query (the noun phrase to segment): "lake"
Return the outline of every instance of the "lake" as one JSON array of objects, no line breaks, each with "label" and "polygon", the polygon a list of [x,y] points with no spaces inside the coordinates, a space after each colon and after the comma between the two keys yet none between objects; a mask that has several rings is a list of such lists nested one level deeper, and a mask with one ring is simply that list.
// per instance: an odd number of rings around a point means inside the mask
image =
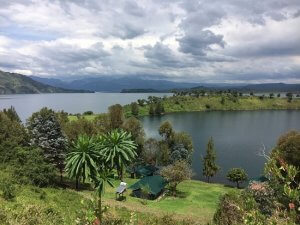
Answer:
[{"label": "lake", "polygon": [[160,96],[160,97],[173,95],[170,93],[56,93],[52,94],[29,94],[7,95],[0,95],[0,109],[7,108],[13,105],[16,109],[19,114],[20,118],[24,121],[34,112],[38,111],[44,107],[48,107],[54,110],[63,110],[69,113],[82,113],[90,110],[96,113],[102,113],[107,112],[108,107],[114,104],[119,104],[123,105],[128,104],[137,100],[138,99],[146,99],[150,96]]},{"label": "lake", "polygon": [[263,146],[269,151],[276,143],[277,138],[282,134],[292,129],[300,130],[300,110],[266,110],[264,111],[222,111],[200,112],[193,112],[169,114],[159,117],[144,117],[142,120],[146,134],[150,137],[160,137],[157,131],[159,126],[162,122],[167,120],[171,122],[176,131],[184,131],[190,134],[192,137],[195,150],[193,155],[192,164],[193,170],[195,174],[194,178],[203,180],[202,171],[202,165],[201,156],[205,155],[206,145],[210,137],[213,137],[217,154],[217,162],[221,169],[217,176],[213,178],[213,182],[227,183],[226,176],[228,169],[235,167],[240,167],[244,168],[251,178],[259,177],[262,173],[265,159],[257,154]]},{"label": "lake", "polygon": [[[211,135],[214,139],[217,155],[217,161],[222,170],[218,174],[212,181],[226,183],[225,175],[228,169],[235,167],[241,167],[245,169],[250,177],[258,177],[262,172],[265,160],[257,154],[264,144],[269,151],[276,143],[277,138],[283,133],[289,130],[294,129],[300,130],[300,110],[266,110],[264,111],[225,111],[197,112],[170,114],[158,117],[145,117],[141,118],[146,133],[148,137],[159,137],[157,131],[160,124],[165,120],[169,120],[177,131],[186,131],[192,136],[195,149],[193,156],[193,162],[192,166],[195,173],[194,179],[203,179],[202,174],[202,168],[201,155],[205,154],[206,145]],[[81,113],[90,110],[96,113],[106,112],[108,107],[113,104],[127,104],[142,98],[146,99],[149,95],[162,96],[171,94],[157,93],[144,94],[124,93],[81,93],[77,94],[38,94],[16,95],[0,95],[0,109],[11,107],[11,105],[15,107],[21,118],[24,121],[33,113],[46,106],[55,110],[63,110],[70,113]]]}]

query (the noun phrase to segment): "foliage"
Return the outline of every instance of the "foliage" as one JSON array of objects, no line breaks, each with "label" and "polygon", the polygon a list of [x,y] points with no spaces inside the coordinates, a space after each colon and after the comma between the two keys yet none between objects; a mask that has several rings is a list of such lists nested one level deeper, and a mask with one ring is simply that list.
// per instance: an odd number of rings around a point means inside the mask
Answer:
[{"label": "foliage", "polygon": [[163,168],[161,171],[161,175],[169,182],[169,186],[171,191],[173,195],[176,195],[176,189],[177,185],[185,180],[187,180],[191,179],[192,173],[191,168],[190,170],[190,165],[188,164],[184,161],[176,161],[175,163]]},{"label": "foliage", "polygon": [[42,108],[39,112],[34,113],[28,120],[27,124],[31,135],[31,143],[36,146],[40,147],[43,151],[45,157],[49,162],[54,164],[59,170],[61,174],[61,180],[64,167],[64,162],[68,144],[67,139],[64,134],[54,111],[50,109],[46,108]]},{"label": "foliage", "polygon": [[240,197],[239,193],[231,192],[224,195],[220,198],[220,202],[214,216],[214,222],[218,225],[238,225],[243,223],[243,219],[242,210],[239,205],[240,205]]},{"label": "foliage", "polygon": [[155,112],[153,104],[150,104],[149,109],[149,115],[151,116],[155,115]]},{"label": "foliage", "polygon": [[[300,132],[296,131],[291,131],[283,135],[278,139],[276,147],[272,150],[273,154],[274,155],[279,154],[280,159],[284,160],[287,164],[293,165],[296,167],[300,168]],[[300,178],[299,176],[299,180],[300,182]]]},{"label": "foliage", "polygon": [[146,164],[156,165],[157,163],[159,151],[159,144],[157,140],[153,138],[150,138],[145,142],[141,156],[142,156],[143,160]]},{"label": "foliage", "polygon": [[74,120],[66,123],[62,126],[64,132],[68,138],[69,142],[71,143],[75,142],[80,135],[85,135],[90,136],[97,135],[98,131],[97,130],[97,120],[93,121],[90,121],[84,118],[79,118],[78,120]]},{"label": "foliage", "polygon": [[82,114],[84,115],[93,115],[94,114],[93,111],[87,111]]},{"label": "foliage", "polygon": [[169,146],[166,142],[162,141],[160,141],[159,144],[159,149],[157,161],[158,161],[158,165],[164,166],[169,165],[170,161],[171,161],[170,157],[171,153]]},{"label": "foliage", "polygon": [[84,181],[92,176],[96,176],[98,167],[97,163],[102,159],[100,153],[95,146],[95,142],[93,137],[89,137],[85,135],[82,135],[78,137],[78,140],[72,145],[74,146],[71,152],[67,156],[66,171],[69,177],[76,179],[76,189],[78,189],[79,181],[80,178],[83,178],[83,182]]},{"label": "foliage", "polygon": [[193,152],[193,144],[191,136],[188,133],[184,132],[173,132],[173,134],[171,136],[170,144],[174,146],[179,145],[183,145],[183,147],[188,151],[189,157]]},{"label": "foliage", "polygon": [[123,127],[124,130],[131,134],[132,140],[137,144],[137,148],[136,151],[137,155],[140,155],[142,151],[144,143],[145,135],[145,133],[141,121],[133,117],[131,117],[126,120],[125,121],[122,127]]},{"label": "foliage", "polygon": [[156,115],[160,115],[164,113],[165,111],[163,104],[160,100],[159,103],[158,101],[155,105],[155,110],[154,111]]},{"label": "foliage", "polygon": [[191,164],[191,159],[188,151],[184,146],[183,144],[176,144],[172,149],[170,156],[171,163],[173,163],[177,161],[184,161],[190,164]]},{"label": "foliage", "polygon": [[0,191],[2,191],[2,197],[6,200],[11,200],[15,198],[16,196],[16,188],[14,184],[10,180],[6,180],[2,179],[1,181],[0,179]]},{"label": "foliage", "polygon": [[6,114],[0,111],[0,125],[1,123],[0,130],[0,153],[1,157],[0,159],[0,163],[7,163],[13,160],[15,153],[14,149],[18,146],[26,146],[29,140],[27,133],[23,125],[19,123],[19,122],[15,120],[11,120]]},{"label": "foliage", "polygon": [[206,155],[203,159],[203,165],[204,163],[203,170],[203,174],[207,179],[208,183],[210,181],[210,177],[212,177],[216,175],[220,168],[216,163],[216,154],[212,137],[211,137],[208,142],[207,147]]},{"label": "foliage", "polygon": [[21,123],[21,120],[16,111],[14,107],[12,106],[8,109],[3,109],[3,113],[7,115],[6,116],[12,121],[15,121],[19,123]]},{"label": "foliage", "polygon": [[170,122],[168,121],[166,121],[162,123],[159,128],[159,134],[167,141],[169,141],[172,136],[174,133],[173,128]]},{"label": "foliage", "polygon": [[109,113],[110,123],[111,129],[116,129],[121,128],[122,125],[124,121],[123,109],[121,105],[120,104],[116,104],[109,107]]},{"label": "foliage", "polygon": [[275,203],[275,194],[273,189],[269,186],[267,182],[251,182],[247,188],[246,190],[253,196],[255,200],[258,205],[260,212],[265,215],[271,215],[273,210],[274,210],[275,206],[274,201]]},{"label": "foliage", "polygon": [[[273,152],[273,158],[269,159],[265,166],[265,173],[270,180],[270,185],[274,189],[276,197],[279,202],[285,206],[285,208],[289,210],[295,214],[297,214],[295,220],[300,221],[300,182],[296,178],[300,173],[299,169],[292,165],[287,164],[284,160],[281,159],[279,153]],[[278,161],[281,163],[278,165]]]},{"label": "foliage", "polygon": [[246,173],[244,169],[240,168],[233,168],[229,170],[227,174],[227,179],[232,182],[236,182],[237,188],[241,187],[240,186],[240,183],[246,181],[248,179],[248,175]]},{"label": "foliage", "polygon": [[131,111],[132,115],[136,117],[137,115],[138,117],[139,111],[139,107],[137,103],[136,102],[132,102],[134,103],[131,103]]},{"label": "foliage", "polygon": [[125,131],[121,130],[114,130],[106,134],[99,137],[99,146],[100,151],[104,158],[106,163],[112,168],[116,168],[118,172],[119,177],[122,181],[123,177],[123,170],[135,159],[137,155],[135,151],[137,146],[132,139],[131,134]]},{"label": "foliage", "polygon": [[55,181],[55,168],[50,164],[46,162],[43,156],[43,152],[40,149],[31,147],[19,147],[15,149],[15,158],[13,164],[13,174],[17,182],[24,184],[30,184],[42,187],[46,186],[53,185]]}]

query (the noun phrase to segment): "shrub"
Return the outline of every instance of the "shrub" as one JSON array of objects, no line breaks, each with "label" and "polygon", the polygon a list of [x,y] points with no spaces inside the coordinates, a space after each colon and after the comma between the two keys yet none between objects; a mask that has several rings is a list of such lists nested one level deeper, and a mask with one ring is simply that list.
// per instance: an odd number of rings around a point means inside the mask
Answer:
[{"label": "shrub", "polygon": [[214,216],[214,222],[218,225],[227,225],[242,224],[243,220],[242,210],[239,205],[240,205],[240,197],[238,193],[232,192],[224,195],[220,198],[220,202]]},{"label": "shrub", "polygon": [[17,150],[14,163],[13,172],[14,176],[19,183],[24,184],[30,184],[35,185],[41,187],[48,186],[53,184],[55,180],[55,169],[53,165],[46,162],[40,149],[34,148],[21,148],[20,146]]},{"label": "shrub", "polygon": [[273,189],[265,182],[253,182],[248,186],[247,190],[254,198],[257,203],[259,208],[262,213],[263,214],[267,215],[271,215],[272,211],[273,210],[275,206],[274,207],[275,198]]},{"label": "shrub", "polygon": [[6,180],[2,180],[0,184],[0,189],[2,192],[2,197],[6,200],[11,200],[15,198],[16,194],[16,189],[14,184],[10,181]]}]

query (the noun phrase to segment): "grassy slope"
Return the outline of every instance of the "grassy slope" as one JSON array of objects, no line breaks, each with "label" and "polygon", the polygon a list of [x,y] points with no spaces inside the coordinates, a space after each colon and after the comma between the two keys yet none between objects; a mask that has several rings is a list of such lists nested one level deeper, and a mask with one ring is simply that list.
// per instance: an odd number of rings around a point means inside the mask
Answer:
[{"label": "grassy slope", "polygon": [[[166,113],[184,112],[197,111],[222,110],[226,111],[235,110],[265,110],[270,109],[274,110],[287,109],[295,109],[300,110],[300,99],[293,99],[292,102],[288,102],[286,98],[272,98],[274,99],[266,98],[263,100],[261,100],[257,97],[239,97],[237,102],[234,102],[227,97],[225,97],[225,103],[221,104],[221,96],[203,97],[198,98],[194,97],[183,96],[185,97],[170,97],[163,101],[164,108]],[[147,106],[139,107],[139,115],[144,116],[149,115],[149,105],[145,105]],[[131,116],[131,109],[130,105],[125,105],[124,108],[125,116],[127,117]],[[84,116],[87,120],[92,120],[98,115],[94,115]],[[75,120],[78,118],[75,116],[69,116],[69,120]],[[211,106],[208,110],[207,105]]]},{"label": "grassy slope", "polygon": [[[208,184],[198,181],[194,181],[192,180],[181,183],[178,187],[180,193],[178,198],[170,197],[166,197],[158,201],[152,201],[148,200],[146,205],[142,204],[141,199],[135,198],[129,195],[131,191],[129,189],[126,194],[127,200],[122,202],[115,200],[115,190],[120,181],[114,180],[115,188],[107,187],[104,199],[104,205],[110,205],[115,212],[120,216],[130,217],[130,211],[135,211],[140,219],[151,214],[162,216],[166,214],[171,214],[179,219],[186,218],[190,218],[202,224],[206,224],[207,222],[211,221],[217,205],[220,195],[234,189],[217,184]],[[78,192],[71,189],[44,188],[40,189],[29,186],[19,186],[16,199],[12,201],[6,201],[0,197],[0,209],[3,207],[11,210],[12,213],[17,214],[21,213],[25,208],[31,205],[34,205],[41,208],[51,208],[63,215],[65,224],[74,224],[78,210],[82,207],[81,200],[85,198],[91,198],[93,192],[86,190]],[[130,185],[134,183],[136,180],[128,178],[124,180]],[[41,195],[40,191],[44,191],[46,194],[45,200],[40,198]]]},{"label": "grassy slope", "polygon": [[[292,102],[288,102],[286,98],[272,98],[274,99],[266,98],[263,100],[261,100],[257,97],[239,97],[237,102],[232,101],[227,97],[225,97],[225,103],[221,104],[221,96],[203,97],[198,98],[194,97],[183,96],[185,97],[170,97],[163,101],[164,108],[166,113],[182,112],[197,111],[220,110],[261,110],[272,109],[276,110],[283,109],[300,109],[300,99],[293,99]],[[139,107],[141,116],[149,115],[149,106],[147,105],[143,107]],[[130,105],[126,105],[124,108],[125,113],[128,117],[131,114],[130,109]],[[206,107],[209,105],[209,109]]]}]

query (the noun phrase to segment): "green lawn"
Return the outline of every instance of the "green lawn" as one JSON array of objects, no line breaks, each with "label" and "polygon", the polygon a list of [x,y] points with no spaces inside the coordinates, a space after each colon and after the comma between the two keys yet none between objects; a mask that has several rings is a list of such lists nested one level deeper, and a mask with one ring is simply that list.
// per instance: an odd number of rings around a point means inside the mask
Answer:
[{"label": "green lawn", "polygon": [[[146,203],[140,199],[129,196],[131,192],[129,189],[126,194],[126,201],[115,201],[115,190],[120,181],[114,180],[115,188],[107,187],[103,200],[104,204],[111,206],[111,210],[113,210],[120,216],[124,216],[129,217],[131,212],[135,211],[139,218],[148,217],[153,214],[160,216],[168,214],[175,218],[182,219],[189,218],[201,224],[205,224],[212,220],[220,195],[230,191],[237,190],[218,184],[208,184],[203,182],[191,180],[181,183],[178,187],[179,194],[178,197],[165,197],[158,200],[147,200]],[[27,214],[31,206],[46,211],[56,212],[63,217],[64,224],[73,224],[80,210],[83,206],[81,202],[84,199],[92,198],[94,191],[84,190],[78,192],[72,189],[48,188],[38,188],[27,185],[25,186],[18,186],[16,200],[7,201],[0,197],[0,218],[1,216],[1,209],[6,209],[12,217],[15,216]],[[124,180],[130,185],[138,180],[128,178]]]},{"label": "green lawn", "polygon": [[[200,97],[181,96],[177,97],[168,97],[162,101],[165,109],[165,113],[185,112],[198,111],[203,111],[222,110],[226,111],[241,110],[270,110],[295,109],[300,110],[300,98],[294,99],[290,102],[287,101],[287,98],[272,98],[272,99],[265,97],[262,101],[257,97],[238,97],[236,101],[229,97],[225,97],[225,101],[224,104],[221,104],[221,96],[210,96]],[[149,105],[142,106],[144,107],[139,106],[139,116],[144,116],[149,115]],[[125,117],[131,117],[131,109],[130,105],[123,106],[124,110]],[[98,114],[88,115],[82,116],[89,120],[93,120]],[[69,120],[77,120],[77,116],[69,116]]]}]

